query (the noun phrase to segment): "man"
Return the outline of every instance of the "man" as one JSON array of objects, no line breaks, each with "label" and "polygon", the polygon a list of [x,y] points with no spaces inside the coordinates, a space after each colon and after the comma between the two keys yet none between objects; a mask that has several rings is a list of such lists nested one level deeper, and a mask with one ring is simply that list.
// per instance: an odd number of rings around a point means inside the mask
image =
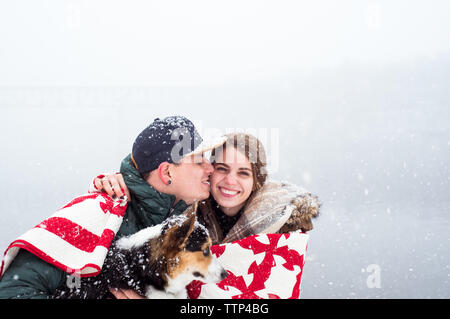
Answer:
[{"label": "man", "polygon": [[[128,188],[130,197],[123,220],[115,238],[133,234],[144,228],[158,224],[173,214],[180,214],[193,202],[205,199],[209,196],[209,177],[213,170],[212,165],[203,157],[203,153],[225,142],[221,140],[209,144],[204,142],[189,119],[179,116],[174,116],[161,119],[157,119],[141,132],[133,144],[132,153],[122,161],[120,171]],[[4,273],[0,280],[0,298],[49,298],[61,285],[66,285],[67,273],[58,267],[40,258],[24,249],[20,249],[17,255]],[[136,293],[129,291],[117,291],[112,293],[118,298],[134,298],[138,297]]]}]

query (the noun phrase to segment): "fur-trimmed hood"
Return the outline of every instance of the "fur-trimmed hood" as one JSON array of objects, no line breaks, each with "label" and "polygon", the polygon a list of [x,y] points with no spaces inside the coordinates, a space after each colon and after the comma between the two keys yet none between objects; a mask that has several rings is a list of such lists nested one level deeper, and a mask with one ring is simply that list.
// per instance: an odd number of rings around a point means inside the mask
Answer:
[{"label": "fur-trimmed hood", "polygon": [[199,208],[199,212],[204,221],[207,228],[214,243],[225,243],[230,242],[256,234],[279,233],[284,233],[299,230],[306,232],[314,228],[311,220],[319,215],[320,204],[317,197],[304,189],[287,182],[267,181],[263,187],[252,195],[248,201],[240,218],[224,238],[221,231],[213,210],[209,201],[202,202]]}]

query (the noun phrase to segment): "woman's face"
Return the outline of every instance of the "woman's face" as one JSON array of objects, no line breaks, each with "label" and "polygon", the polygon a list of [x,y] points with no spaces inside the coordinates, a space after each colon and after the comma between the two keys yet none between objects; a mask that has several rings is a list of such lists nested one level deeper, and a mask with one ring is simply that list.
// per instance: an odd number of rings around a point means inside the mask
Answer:
[{"label": "woman's face", "polygon": [[252,191],[253,187],[254,177],[252,171],[251,165],[248,159],[244,154],[232,147],[230,147],[219,153],[215,153],[216,161],[214,165],[214,171],[211,176],[210,180],[211,184],[211,193],[216,201],[222,209],[224,213],[229,216],[233,216],[244,206]]}]

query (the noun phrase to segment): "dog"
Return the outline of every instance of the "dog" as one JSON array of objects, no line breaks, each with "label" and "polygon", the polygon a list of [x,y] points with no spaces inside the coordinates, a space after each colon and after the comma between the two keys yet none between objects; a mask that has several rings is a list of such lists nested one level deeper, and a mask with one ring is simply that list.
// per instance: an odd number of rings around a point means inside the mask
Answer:
[{"label": "dog", "polygon": [[207,229],[197,221],[195,210],[178,216],[170,217],[161,224],[144,229],[130,236],[121,238],[111,244],[99,276],[80,278],[78,285],[71,285],[57,291],[53,298],[60,299],[104,299],[112,296],[109,289],[131,289],[148,298],[187,298],[186,286],[194,280],[200,280],[204,282],[216,283],[224,279],[229,274],[210,252],[211,240]]}]

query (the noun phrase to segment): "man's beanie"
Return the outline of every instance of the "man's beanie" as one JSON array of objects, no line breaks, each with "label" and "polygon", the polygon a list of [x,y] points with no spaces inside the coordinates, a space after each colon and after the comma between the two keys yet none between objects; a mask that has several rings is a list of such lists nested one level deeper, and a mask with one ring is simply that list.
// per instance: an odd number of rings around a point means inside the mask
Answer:
[{"label": "man's beanie", "polygon": [[153,122],[138,135],[133,145],[131,158],[138,171],[142,174],[157,169],[161,163],[166,162],[173,163],[177,163],[186,155],[190,153],[198,147],[202,141],[202,139],[192,122],[184,116],[171,116],[163,119],[156,118]]}]

